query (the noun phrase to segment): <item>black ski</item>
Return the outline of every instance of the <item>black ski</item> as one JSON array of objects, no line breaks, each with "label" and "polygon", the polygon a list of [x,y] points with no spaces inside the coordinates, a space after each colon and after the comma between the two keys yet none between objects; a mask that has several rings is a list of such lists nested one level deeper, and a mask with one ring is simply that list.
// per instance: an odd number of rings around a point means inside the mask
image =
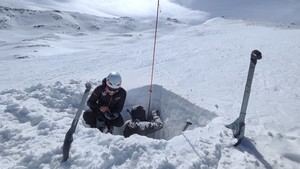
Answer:
[{"label": "black ski", "polygon": [[233,137],[238,139],[237,143],[235,144],[234,145],[234,146],[238,146],[242,141],[243,137],[244,139],[245,125],[245,119],[247,107],[251,89],[252,82],[254,74],[255,68],[258,59],[259,61],[262,57],[261,51],[255,50],[251,52],[251,59],[248,74],[247,80],[244,93],[243,100],[239,117],[232,123],[228,125],[225,126],[233,131]]},{"label": "black ski", "polygon": [[75,131],[80,117],[83,109],[84,107],[91,88],[91,84],[90,83],[86,83],[85,87],[86,87],[85,91],[83,95],[82,99],[75,117],[72,122],[72,124],[70,128],[67,133],[66,133],[64,142],[63,147],[63,157],[62,162],[64,162],[68,160],[70,148],[71,148],[71,144],[73,140],[73,134]]}]

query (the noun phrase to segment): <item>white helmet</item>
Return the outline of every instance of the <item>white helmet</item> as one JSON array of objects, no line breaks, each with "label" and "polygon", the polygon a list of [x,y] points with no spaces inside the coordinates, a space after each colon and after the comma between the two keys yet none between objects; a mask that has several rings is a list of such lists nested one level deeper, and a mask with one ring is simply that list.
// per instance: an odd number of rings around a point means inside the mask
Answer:
[{"label": "white helmet", "polygon": [[122,80],[120,74],[117,72],[111,72],[106,78],[106,84],[109,88],[114,89],[118,89],[122,86],[121,85]]}]

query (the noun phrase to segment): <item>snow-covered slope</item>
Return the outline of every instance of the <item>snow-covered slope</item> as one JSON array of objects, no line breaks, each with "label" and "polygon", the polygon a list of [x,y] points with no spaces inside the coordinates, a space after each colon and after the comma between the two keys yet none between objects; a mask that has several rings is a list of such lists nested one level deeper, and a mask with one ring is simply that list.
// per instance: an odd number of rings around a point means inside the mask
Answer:
[{"label": "snow-covered slope", "polygon": [[[154,17],[156,13],[156,3],[152,0],[116,0],[112,1],[102,0],[88,0],[90,1],[82,0],[46,0],[42,1],[36,0],[22,0],[22,3],[18,2],[21,0],[2,0],[1,4],[5,6],[11,7],[32,9],[43,10],[55,10],[72,11],[100,16],[107,17],[116,17],[125,16],[130,17],[145,18]],[[186,22],[192,23],[201,21],[206,17],[207,13],[200,11],[193,11],[179,5],[168,0],[160,0],[161,8],[161,16],[165,16],[173,18],[185,19]]]},{"label": "snow-covered slope", "polygon": [[[299,61],[300,49],[300,31],[296,25],[284,24],[276,27],[256,21],[230,20],[215,16],[214,11],[199,12],[191,11],[170,1],[163,1],[158,34],[157,59],[155,65],[153,107],[161,110],[165,126],[162,130],[148,138],[136,135],[126,139],[119,135],[123,129],[115,129],[116,135],[104,134],[95,129],[85,128],[80,121],[76,131],[69,161],[65,163],[60,163],[62,156],[61,148],[64,136],[71,123],[79,103],[85,81],[91,81],[94,88],[112,70],[119,71],[123,77],[123,86],[129,91],[123,114],[124,118],[129,118],[125,109],[136,103],[146,105],[148,98],[147,90],[150,77],[153,41],[155,4],[145,0],[140,6],[137,1],[115,1],[109,10],[105,10],[93,1],[86,2],[89,10],[85,10],[81,5],[75,8],[76,4],[83,1],[45,1],[38,3],[33,0],[19,2],[2,0],[0,4],[0,139],[0,168],[157,168],[162,169],[185,168],[231,169],[250,168],[297,169],[300,162],[300,116]],[[260,49],[264,58],[257,63],[246,120],[246,138],[239,148],[233,148],[231,134],[224,126],[234,120],[239,112],[250,59],[250,52],[254,49]],[[120,8],[123,2],[134,4],[142,11],[131,11],[125,14]],[[186,120],[191,120],[194,125],[184,133],[180,132]],[[165,12],[169,4],[190,12],[183,15],[181,10]],[[195,14],[201,17],[191,23],[186,17]],[[91,15],[90,9],[96,9],[98,16]],[[66,7],[73,8],[72,12],[66,12]],[[142,13],[146,11],[147,16]]]},{"label": "snow-covered slope", "polygon": [[300,24],[300,1],[298,0],[242,0],[244,1],[238,0],[229,0],[231,1],[225,0],[171,0],[174,2],[182,5],[191,9],[196,10],[204,11],[209,13],[211,17],[219,17],[221,16],[227,18],[240,19],[244,19],[254,21],[266,22],[268,23],[272,22],[278,24]]}]

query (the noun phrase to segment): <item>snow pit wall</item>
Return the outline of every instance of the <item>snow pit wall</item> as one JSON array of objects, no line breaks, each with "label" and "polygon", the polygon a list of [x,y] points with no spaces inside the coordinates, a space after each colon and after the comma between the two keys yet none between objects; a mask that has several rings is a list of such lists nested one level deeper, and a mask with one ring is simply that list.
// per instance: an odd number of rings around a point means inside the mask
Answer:
[{"label": "snow pit wall", "polygon": [[[157,139],[162,139],[169,140],[175,136],[180,135],[185,125],[187,120],[191,121],[194,124],[188,128],[191,129],[206,126],[216,115],[216,114],[198,106],[192,103],[180,96],[158,85],[153,85],[152,99],[151,104],[150,111],[156,109],[160,111],[161,117],[164,123],[164,128],[148,136]],[[135,105],[141,105],[145,108],[146,112],[148,108],[149,96],[149,86],[143,86],[143,87],[132,89],[127,91],[127,96],[125,104],[122,113],[125,121],[130,119],[130,115],[126,110],[130,108]],[[114,133],[122,135],[123,131],[123,128],[115,128]]]}]

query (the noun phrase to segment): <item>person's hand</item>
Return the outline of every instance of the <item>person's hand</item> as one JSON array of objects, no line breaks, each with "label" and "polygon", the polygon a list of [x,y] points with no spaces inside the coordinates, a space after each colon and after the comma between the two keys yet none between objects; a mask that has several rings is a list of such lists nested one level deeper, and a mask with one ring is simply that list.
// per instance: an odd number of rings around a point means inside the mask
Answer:
[{"label": "person's hand", "polygon": [[121,115],[118,113],[104,112],[103,115],[104,115],[106,119],[111,120],[113,120],[119,117]]},{"label": "person's hand", "polygon": [[101,112],[110,112],[109,108],[106,106],[101,106],[100,109]]},{"label": "person's hand", "polygon": [[152,116],[160,116],[160,114],[159,110],[153,110],[152,112]]}]

